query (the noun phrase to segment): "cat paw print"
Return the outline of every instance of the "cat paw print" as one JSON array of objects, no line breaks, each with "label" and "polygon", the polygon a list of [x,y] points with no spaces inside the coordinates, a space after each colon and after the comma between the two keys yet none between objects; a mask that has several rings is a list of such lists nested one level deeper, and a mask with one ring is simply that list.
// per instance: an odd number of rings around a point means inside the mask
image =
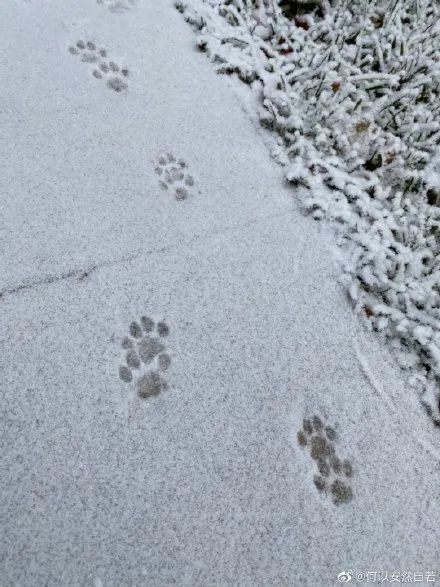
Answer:
[{"label": "cat paw print", "polygon": [[195,183],[193,176],[189,173],[186,161],[181,158],[177,159],[172,153],[160,154],[155,164],[155,171],[159,177],[159,185],[164,189],[172,192],[176,200],[183,200],[189,197],[191,190]]},{"label": "cat paw print", "polygon": [[125,12],[134,6],[136,0],[97,0],[97,4],[104,6],[112,12],[117,13]]},{"label": "cat paw print", "polygon": [[135,388],[138,396],[143,399],[157,395],[168,387],[164,374],[171,365],[171,358],[164,341],[169,333],[169,327],[163,320],[155,323],[153,319],[143,315],[139,322],[132,322],[129,327],[129,334],[122,339],[121,346],[121,352],[123,356],[123,363],[119,368],[119,378],[126,383],[134,382]]},{"label": "cat paw print", "polygon": [[318,491],[331,496],[333,503],[337,505],[349,502],[354,497],[350,482],[353,475],[353,466],[349,460],[340,458],[337,453],[336,447],[337,435],[335,429],[324,421],[320,416],[315,415],[310,418],[304,418],[302,427],[297,434],[298,445],[309,451],[311,459],[315,462],[317,471],[313,478],[314,484]]},{"label": "cat paw print", "polygon": [[129,76],[129,71],[127,67],[120,65],[114,61],[108,59],[107,49],[102,48],[98,48],[94,42],[80,40],[74,45],[70,46],[68,50],[71,54],[79,57],[81,61],[92,66],[91,73],[95,79],[99,79],[105,81],[107,86],[115,92],[119,93],[128,88],[127,79]]}]

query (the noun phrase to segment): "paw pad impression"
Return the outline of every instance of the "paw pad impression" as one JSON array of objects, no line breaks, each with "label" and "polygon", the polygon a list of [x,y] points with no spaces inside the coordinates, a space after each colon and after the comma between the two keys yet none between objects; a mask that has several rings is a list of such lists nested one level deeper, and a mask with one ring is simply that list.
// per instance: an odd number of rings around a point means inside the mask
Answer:
[{"label": "paw pad impression", "polygon": [[173,193],[176,200],[184,200],[188,198],[191,193],[191,189],[195,183],[193,176],[188,171],[187,164],[185,160],[181,158],[178,159],[171,153],[160,154],[157,159],[155,167],[155,171],[159,177],[159,185],[164,189],[169,190]]},{"label": "paw pad impression", "polygon": [[79,57],[82,62],[89,64],[93,66],[91,73],[95,79],[101,79],[105,81],[107,86],[115,92],[119,93],[128,88],[127,79],[129,76],[129,71],[127,67],[120,65],[114,61],[107,59],[107,50],[103,48],[97,48],[96,44],[92,41],[86,41],[80,40],[68,48],[70,53]]},{"label": "paw pad impression", "polygon": [[169,327],[165,321],[154,322],[150,317],[142,316],[138,322],[134,321],[129,325],[128,334],[121,339],[121,353],[124,361],[119,368],[119,378],[126,383],[134,382],[138,397],[145,398],[158,395],[162,390],[166,390],[168,386],[164,376],[171,364],[171,357],[167,349],[164,339],[169,333]]},{"label": "paw pad impression", "polygon": [[353,468],[351,462],[347,459],[342,459],[338,456],[335,444],[337,437],[335,429],[329,425],[317,414],[309,418],[304,418],[302,427],[297,434],[298,444],[303,448],[308,449],[311,458],[316,464],[317,472],[314,476],[314,484],[318,491],[330,495],[334,504],[338,505],[349,502],[353,497],[353,492],[349,480],[353,475]]}]

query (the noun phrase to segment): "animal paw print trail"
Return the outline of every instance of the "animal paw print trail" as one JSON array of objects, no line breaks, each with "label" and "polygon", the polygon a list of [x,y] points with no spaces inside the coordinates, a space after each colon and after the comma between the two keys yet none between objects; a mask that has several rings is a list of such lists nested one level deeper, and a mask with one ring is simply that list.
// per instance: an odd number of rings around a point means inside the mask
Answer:
[{"label": "animal paw print trail", "polygon": [[188,171],[186,161],[181,158],[177,159],[172,153],[160,154],[156,163],[155,170],[159,178],[159,185],[164,189],[172,192],[176,200],[185,200],[191,193],[191,189],[195,183],[193,176]]},{"label": "animal paw print trail", "polygon": [[69,47],[69,51],[72,55],[80,57],[81,61],[92,66],[91,73],[95,79],[102,80],[106,82],[107,87],[118,93],[128,88],[127,79],[129,76],[129,71],[127,67],[120,65],[114,61],[108,59],[107,50],[103,48],[97,48],[94,42],[79,40],[76,44]]},{"label": "animal paw print trail", "polygon": [[353,493],[349,480],[353,475],[353,468],[351,462],[347,459],[342,459],[338,456],[335,445],[337,438],[336,432],[334,428],[326,423],[318,415],[314,415],[311,419],[304,418],[303,423],[303,427],[298,431],[297,436],[298,444],[302,447],[308,449],[311,457],[315,463],[317,468],[317,472],[313,479],[315,486],[319,492],[330,495],[334,504],[339,505],[351,501]]},{"label": "animal paw print trail", "polygon": [[164,340],[169,333],[169,326],[163,321],[155,322],[147,316],[142,316],[139,322],[132,322],[129,327],[129,334],[122,339],[121,346],[121,351],[123,355],[123,363],[119,368],[119,378],[126,383],[134,383],[137,395],[144,399],[158,395],[161,391],[166,390],[168,386],[163,374],[167,371],[171,364],[171,357],[167,350]]}]

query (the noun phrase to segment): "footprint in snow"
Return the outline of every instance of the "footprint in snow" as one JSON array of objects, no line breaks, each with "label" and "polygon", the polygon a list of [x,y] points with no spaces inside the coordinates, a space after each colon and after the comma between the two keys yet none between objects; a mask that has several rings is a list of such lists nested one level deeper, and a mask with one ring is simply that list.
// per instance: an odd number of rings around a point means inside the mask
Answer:
[{"label": "footprint in snow", "polygon": [[150,318],[142,315],[139,322],[132,322],[129,327],[129,334],[124,337],[121,342],[121,350],[123,357],[123,362],[119,368],[119,377],[125,383],[129,384],[133,382],[138,396],[144,399],[158,395],[168,387],[164,374],[171,365],[171,357],[165,344],[165,339],[169,333],[169,327],[164,320],[156,323]]},{"label": "footprint in snow", "polygon": [[172,192],[176,200],[186,200],[191,194],[191,188],[195,185],[195,180],[188,170],[187,162],[181,158],[177,159],[171,152],[160,154],[156,162],[155,171],[159,178],[159,185],[164,189]]},{"label": "footprint in snow", "polygon": [[91,66],[91,73],[94,78],[105,81],[107,86],[114,91],[119,93],[128,88],[127,79],[129,76],[129,70],[126,66],[122,66],[115,61],[108,59],[107,49],[103,48],[97,48],[96,44],[92,41],[88,41],[78,40],[75,45],[71,45],[68,49],[71,54],[79,57],[81,61]]},{"label": "footprint in snow", "polygon": [[313,481],[315,486],[318,491],[331,497],[334,504],[338,505],[352,501],[353,493],[349,479],[353,477],[353,467],[349,459],[342,459],[338,456],[335,445],[337,438],[336,430],[317,415],[313,415],[312,418],[304,418],[302,427],[297,434],[298,445],[309,450],[311,459],[316,463],[317,472],[314,476]]}]

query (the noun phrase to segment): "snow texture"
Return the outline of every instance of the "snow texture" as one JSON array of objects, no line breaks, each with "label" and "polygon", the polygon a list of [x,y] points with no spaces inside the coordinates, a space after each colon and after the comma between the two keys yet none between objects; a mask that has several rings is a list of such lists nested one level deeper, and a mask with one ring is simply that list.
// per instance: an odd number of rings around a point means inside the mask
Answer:
[{"label": "snow texture", "polygon": [[357,310],[367,318],[372,328],[390,338],[397,358],[402,366],[411,369],[410,380],[416,387],[424,405],[436,424],[440,425],[440,6],[430,0],[339,0],[308,3],[308,12],[296,3],[296,11],[287,18],[276,0],[178,0],[175,5],[198,31],[197,46],[209,55],[218,73],[233,74],[250,86],[261,124],[277,133],[277,143],[273,150],[274,157],[286,167],[286,179],[293,184],[305,210],[317,219],[330,218],[336,226],[344,252],[343,259],[344,282]]},{"label": "snow texture", "polygon": [[[216,75],[207,59],[194,50],[194,35],[170,2],[127,2],[128,9],[115,13],[92,0],[70,2],[5,0],[0,5],[2,98],[0,109],[1,262],[0,267],[0,412],[1,416],[0,585],[25,587],[214,585],[330,587],[343,570],[438,572],[440,437],[383,343],[360,324],[336,278],[339,272],[333,257],[334,232],[299,211],[279,166],[268,156],[264,132],[245,116],[228,80]],[[339,460],[317,461],[295,438],[307,419],[319,428],[318,415]],[[179,187],[182,181],[166,162],[161,175],[154,169],[162,153],[171,153],[194,180],[184,201],[158,186],[166,167]],[[112,91],[92,74],[101,57],[129,70],[124,91]],[[69,52],[80,39],[99,58],[93,63]],[[314,476],[332,466],[327,494],[316,487]],[[345,458],[352,466],[351,477],[342,469]]]}]

